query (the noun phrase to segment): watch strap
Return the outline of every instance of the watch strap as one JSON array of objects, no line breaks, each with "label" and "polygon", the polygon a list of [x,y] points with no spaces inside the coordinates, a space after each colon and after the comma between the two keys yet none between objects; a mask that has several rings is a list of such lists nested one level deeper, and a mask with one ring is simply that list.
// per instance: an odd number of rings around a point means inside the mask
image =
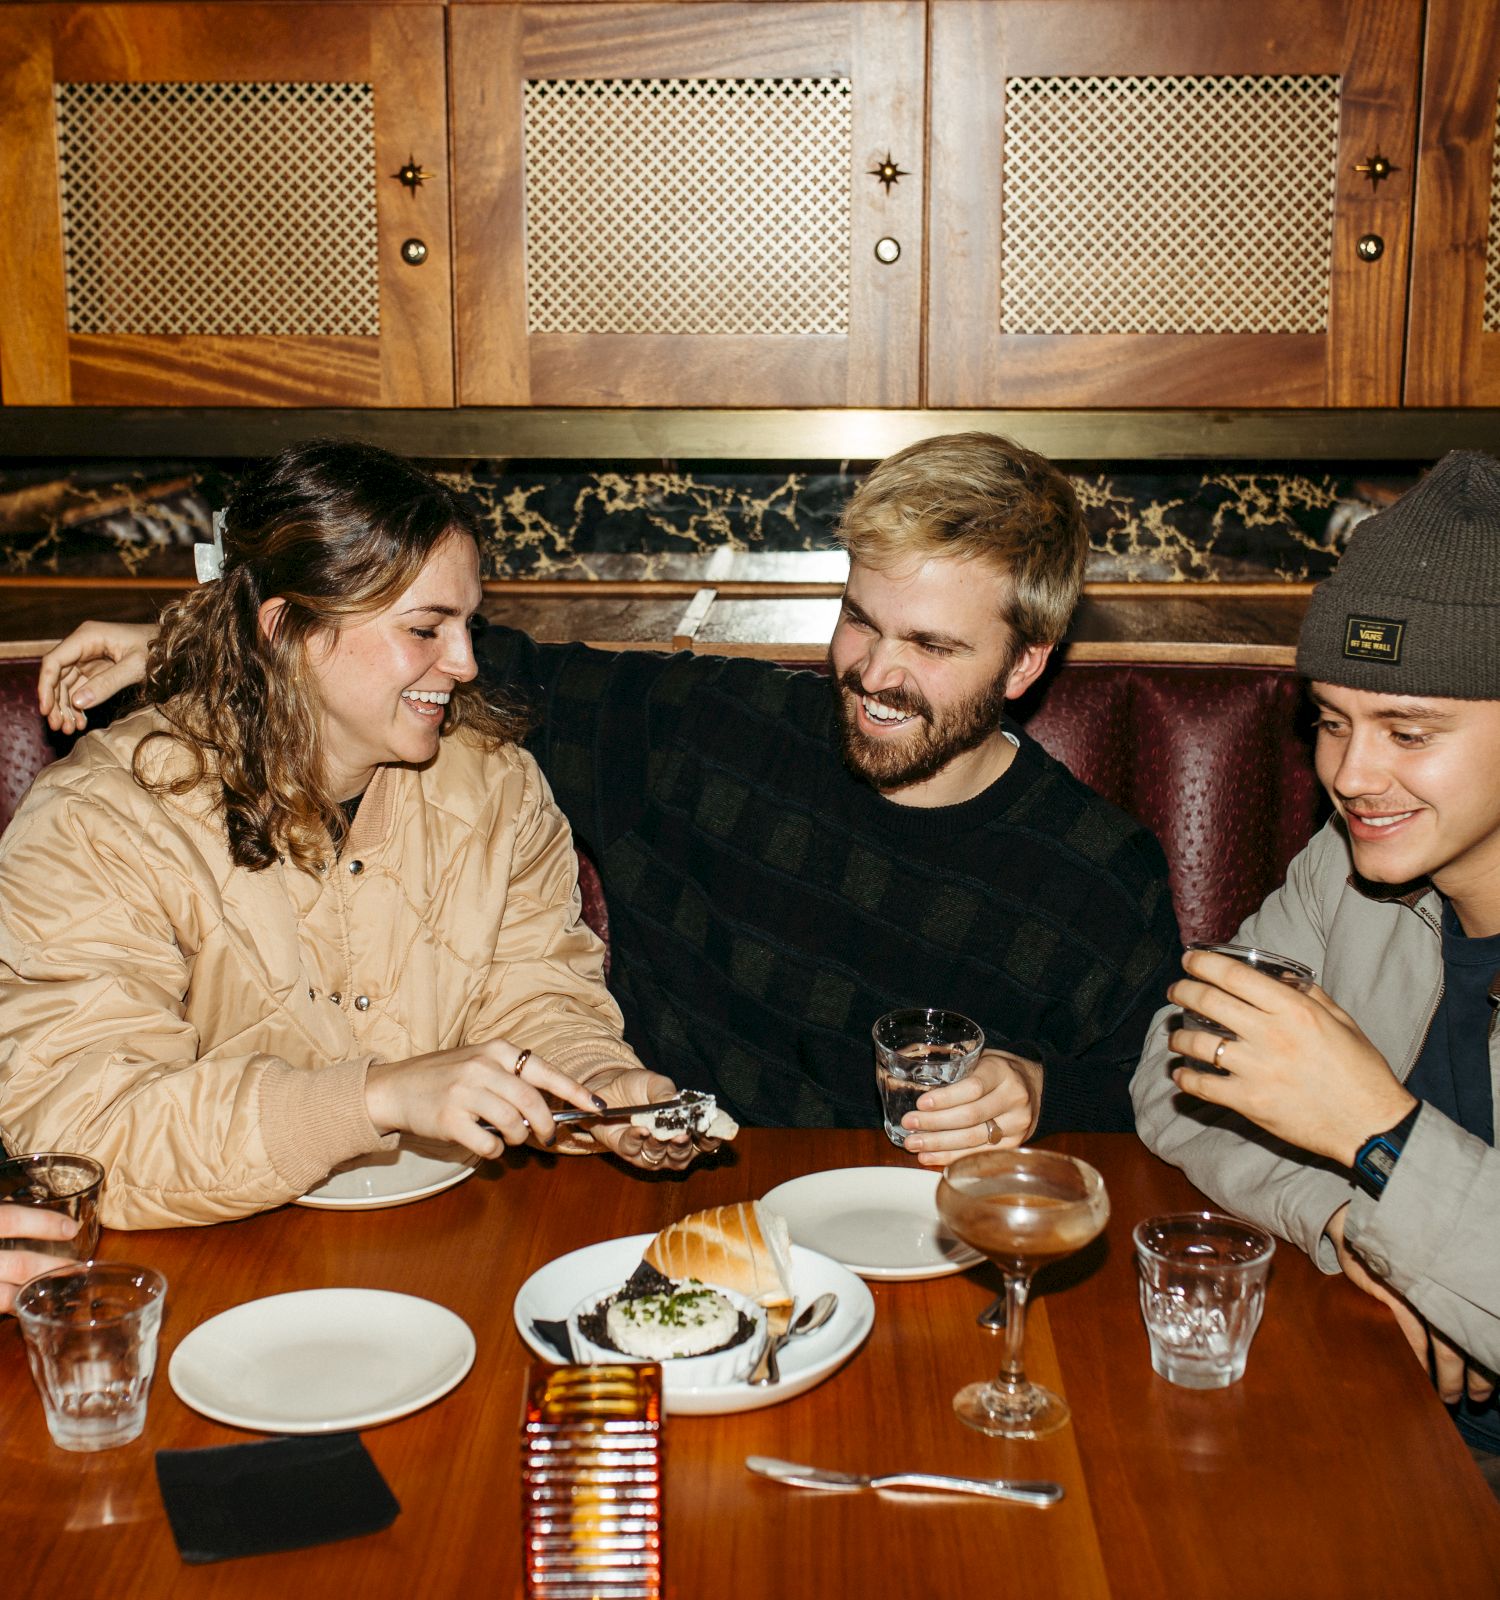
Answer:
[{"label": "watch strap", "polygon": [[1395,1125],[1386,1131],[1372,1135],[1361,1144],[1354,1157],[1352,1169],[1356,1182],[1377,1200],[1381,1197],[1422,1110],[1420,1101]]}]

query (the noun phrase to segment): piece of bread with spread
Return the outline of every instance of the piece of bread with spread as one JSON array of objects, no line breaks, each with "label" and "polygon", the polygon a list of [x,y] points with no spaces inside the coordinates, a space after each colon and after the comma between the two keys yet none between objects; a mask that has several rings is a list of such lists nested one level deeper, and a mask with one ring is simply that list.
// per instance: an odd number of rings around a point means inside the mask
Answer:
[{"label": "piece of bread with spread", "polygon": [[630,1119],[633,1126],[640,1127],[659,1140],[667,1140],[685,1132],[691,1137],[705,1137],[723,1140],[733,1139],[739,1130],[739,1125],[724,1111],[718,1108],[715,1096],[702,1091],[682,1090],[668,1106],[634,1114]]}]

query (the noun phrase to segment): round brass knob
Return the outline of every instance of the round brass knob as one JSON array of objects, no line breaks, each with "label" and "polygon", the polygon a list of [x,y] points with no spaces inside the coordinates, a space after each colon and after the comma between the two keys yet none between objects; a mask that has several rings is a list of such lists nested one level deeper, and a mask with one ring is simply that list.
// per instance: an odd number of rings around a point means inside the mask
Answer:
[{"label": "round brass knob", "polygon": [[403,261],[410,265],[418,266],[424,263],[428,255],[428,247],[423,240],[416,238],[409,238],[402,243],[400,251]]},{"label": "round brass knob", "polygon": [[1370,262],[1376,261],[1383,255],[1385,247],[1383,238],[1376,234],[1366,234],[1359,239],[1356,246],[1357,252],[1361,259]]},{"label": "round brass knob", "polygon": [[887,265],[893,264],[898,260],[901,253],[900,243],[896,239],[887,236],[878,240],[874,248],[874,253],[878,261]]}]

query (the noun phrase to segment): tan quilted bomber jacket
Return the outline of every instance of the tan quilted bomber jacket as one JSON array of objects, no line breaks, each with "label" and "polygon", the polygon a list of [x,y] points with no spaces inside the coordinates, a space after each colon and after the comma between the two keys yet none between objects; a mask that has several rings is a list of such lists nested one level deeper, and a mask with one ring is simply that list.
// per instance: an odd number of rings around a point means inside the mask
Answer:
[{"label": "tan quilted bomber jacket", "polygon": [[[302,1195],[340,1162],[393,1144],[371,1125],[362,1099],[367,1066],[497,1036],[531,1048],[577,1079],[603,1067],[639,1065],[621,1038],[621,1015],[602,983],[600,941],[581,923],[572,837],[534,760],[514,747],[487,754],[456,733],[427,768],[382,767],[367,791],[340,859],[315,877],[283,865],[252,873],[232,866],[209,784],[181,798],[152,796],[132,779],[131,753],[160,716],[143,710],[83,739],[69,757],[43,771],[0,843],[0,1131],[12,1153],[49,1149],[92,1154],[107,1167],[102,1220],[117,1229],[203,1223],[253,1213]],[[158,740],[153,763],[182,759]]]}]

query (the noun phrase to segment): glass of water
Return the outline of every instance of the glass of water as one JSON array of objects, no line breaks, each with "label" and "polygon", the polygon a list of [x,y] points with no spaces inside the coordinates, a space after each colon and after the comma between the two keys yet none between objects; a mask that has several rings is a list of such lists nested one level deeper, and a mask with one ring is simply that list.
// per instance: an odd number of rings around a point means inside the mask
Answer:
[{"label": "glass of water", "polygon": [[105,1176],[103,1167],[93,1158],[63,1153],[36,1153],[0,1161],[0,1203],[31,1205],[60,1212],[79,1223],[73,1239],[40,1241],[21,1237],[4,1237],[4,1214],[0,1212],[0,1249],[38,1250],[46,1254],[86,1261],[96,1255],[100,1230],[98,1207]]},{"label": "glass of water", "polygon": [[[1225,943],[1191,942],[1186,945],[1187,950],[1205,952],[1227,956],[1304,992],[1311,988],[1316,976],[1310,967],[1292,958],[1254,947]],[[1232,1031],[1207,1017],[1185,1009],[1183,1015],[1185,1025],[1205,1031],[1231,1041],[1238,1038]]]},{"label": "glass of water", "polygon": [[904,1115],[915,1110],[919,1097],[930,1089],[956,1082],[972,1071],[984,1047],[984,1033],[972,1020],[952,1010],[915,1008],[892,1011],[879,1018],[872,1030],[876,1055],[876,1070],[887,1138],[904,1149],[908,1132],[901,1126]]},{"label": "glass of water", "polygon": [[1226,1388],[1244,1376],[1249,1348],[1263,1312],[1267,1277],[1276,1242],[1266,1230],[1224,1215],[1204,1212],[1153,1217],[1138,1223],[1133,1232],[1139,1273],[1141,1305],[1150,1345],[1153,1370],[1176,1385],[1198,1389]]},{"label": "glass of water", "polygon": [[67,1451],[96,1451],[124,1444],[138,1437],[144,1426],[166,1289],[166,1279],[151,1268],[121,1263],[89,1261],[56,1268],[29,1281],[17,1292],[15,1309],[53,1442]]}]

